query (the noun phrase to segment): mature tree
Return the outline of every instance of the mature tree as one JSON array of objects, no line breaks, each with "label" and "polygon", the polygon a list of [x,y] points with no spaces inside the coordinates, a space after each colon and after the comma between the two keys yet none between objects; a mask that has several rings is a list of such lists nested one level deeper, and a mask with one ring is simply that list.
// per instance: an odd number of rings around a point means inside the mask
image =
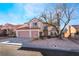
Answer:
[{"label": "mature tree", "polygon": [[[41,16],[41,19],[47,23],[52,25],[56,30],[57,34],[56,35],[60,37],[61,37],[61,35],[66,27],[72,19],[73,15],[75,9],[71,7],[67,6],[67,4],[59,4],[55,6],[54,10],[43,10],[45,11],[41,14],[40,18]],[[63,22],[63,25],[61,29],[60,28],[61,24],[62,25]],[[53,11],[54,11],[54,12],[53,13]]]},{"label": "mature tree", "polygon": [[67,4],[63,4],[59,6],[59,9],[61,14],[60,18],[60,22],[62,22],[61,25],[63,22],[63,26],[59,34],[60,38],[61,36],[61,35],[65,29],[66,27],[73,18],[75,16],[73,16],[75,9],[74,7],[67,6]]}]

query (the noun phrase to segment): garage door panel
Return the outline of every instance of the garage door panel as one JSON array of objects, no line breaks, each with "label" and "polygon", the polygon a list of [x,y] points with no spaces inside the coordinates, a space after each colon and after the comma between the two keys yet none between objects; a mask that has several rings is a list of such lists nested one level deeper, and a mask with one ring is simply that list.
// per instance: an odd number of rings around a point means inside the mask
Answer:
[{"label": "garage door panel", "polygon": [[19,31],[19,34],[18,32],[19,37],[27,37],[28,39],[29,35],[29,31]]}]

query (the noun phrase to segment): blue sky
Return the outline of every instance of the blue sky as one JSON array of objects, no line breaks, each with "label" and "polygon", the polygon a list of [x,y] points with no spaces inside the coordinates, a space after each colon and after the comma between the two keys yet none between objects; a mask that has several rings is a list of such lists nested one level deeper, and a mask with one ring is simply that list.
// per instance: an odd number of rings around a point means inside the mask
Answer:
[{"label": "blue sky", "polygon": [[[55,4],[51,3],[50,5],[50,3],[48,4],[44,3],[40,4],[42,3],[37,4],[33,4],[29,3],[28,4],[20,3],[0,3],[0,24],[10,23],[15,24],[22,24],[29,21],[30,20],[35,17],[38,17],[44,10],[45,9],[49,8],[47,9],[52,8],[50,9],[54,8]],[[79,7],[78,9],[79,5],[79,4],[68,4],[69,7],[76,7],[77,8],[75,12],[77,13],[73,15],[76,17],[77,18],[75,18],[69,23],[72,24],[79,24]]]}]

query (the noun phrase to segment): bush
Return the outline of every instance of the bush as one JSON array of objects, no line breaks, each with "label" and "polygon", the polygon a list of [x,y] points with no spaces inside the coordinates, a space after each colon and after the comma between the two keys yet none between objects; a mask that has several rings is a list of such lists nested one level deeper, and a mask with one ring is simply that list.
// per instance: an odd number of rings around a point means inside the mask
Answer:
[{"label": "bush", "polygon": [[41,38],[43,41],[44,37],[45,36],[40,36],[40,40]]},{"label": "bush", "polygon": [[7,34],[7,30],[5,29],[3,30],[2,31],[1,36],[9,36]]},{"label": "bush", "polygon": [[47,36],[47,38],[51,38],[51,36]]}]

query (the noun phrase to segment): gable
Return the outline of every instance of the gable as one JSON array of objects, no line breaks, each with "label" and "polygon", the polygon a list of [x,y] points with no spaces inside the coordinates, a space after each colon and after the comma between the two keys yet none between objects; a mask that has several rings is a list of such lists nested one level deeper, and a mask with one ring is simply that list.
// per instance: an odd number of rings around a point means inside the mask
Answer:
[{"label": "gable", "polygon": [[43,26],[43,22],[42,22],[38,19],[37,18],[33,18],[28,24],[29,24],[29,27],[33,27],[35,23],[37,23],[36,26],[40,28]]},{"label": "gable", "polygon": [[39,22],[44,23],[42,21],[36,18],[33,18],[33,19],[28,22],[28,23],[35,22]]}]

